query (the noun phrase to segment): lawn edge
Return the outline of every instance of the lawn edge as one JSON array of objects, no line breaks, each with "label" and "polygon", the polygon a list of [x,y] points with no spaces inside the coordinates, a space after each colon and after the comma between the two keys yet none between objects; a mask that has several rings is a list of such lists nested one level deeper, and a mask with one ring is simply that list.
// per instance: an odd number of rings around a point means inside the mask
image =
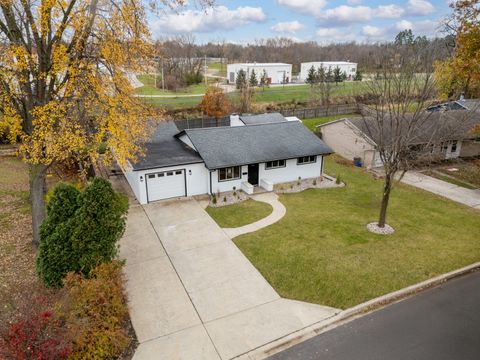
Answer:
[{"label": "lawn edge", "polygon": [[264,359],[320,334],[326,332],[346,323],[387,306],[404,300],[418,293],[432,288],[455,278],[480,270],[480,261],[476,263],[466,266],[407,287],[375,298],[350,308],[341,311],[337,314],[327,319],[308,326],[304,328],[286,335],[261,346],[246,353],[233,358],[233,359],[250,360]]}]

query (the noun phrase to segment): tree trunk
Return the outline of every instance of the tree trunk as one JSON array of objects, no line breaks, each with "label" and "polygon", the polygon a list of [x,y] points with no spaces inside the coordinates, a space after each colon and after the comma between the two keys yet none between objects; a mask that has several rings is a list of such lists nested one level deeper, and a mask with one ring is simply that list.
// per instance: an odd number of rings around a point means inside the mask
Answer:
[{"label": "tree trunk", "polygon": [[384,189],[382,199],[378,225],[382,229],[385,225],[386,221],[387,209],[392,186],[392,181],[393,175],[391,174],[386,174],[385,178]]},{"label": "tree trunk", "polygon": [[46,176],[47,166],[42,164],[30,165],[29,169],[30,187],[30,199],[32,215],[32,223],[33,245],[38,248],[40,241],[39,230],[40,226],[44,219],[46,214],[45,202],[46,184]]}]

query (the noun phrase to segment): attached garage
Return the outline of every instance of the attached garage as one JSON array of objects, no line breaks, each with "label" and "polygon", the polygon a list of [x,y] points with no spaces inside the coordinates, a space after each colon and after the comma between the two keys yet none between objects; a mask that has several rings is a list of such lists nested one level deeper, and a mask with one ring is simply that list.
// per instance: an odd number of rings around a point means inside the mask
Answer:
[{"label": "attached garage", "polygon": [[147,200],[148,202],[177,197],[187,196],[186,181],[185,169],[175,170],[154,173],[146,173],[146,184]]}]

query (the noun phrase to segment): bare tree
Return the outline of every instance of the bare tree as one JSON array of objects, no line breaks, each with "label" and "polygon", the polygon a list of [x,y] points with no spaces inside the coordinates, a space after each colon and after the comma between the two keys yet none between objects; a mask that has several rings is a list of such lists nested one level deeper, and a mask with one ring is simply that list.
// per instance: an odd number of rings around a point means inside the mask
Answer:
[{"label": "bare tree", "polygon": [[362,125],[363,132],[376,143],[376,149],[383,165],[385,175],[382,198],[378,222],[378,227],[384,228],[386,223],[387,210],[395,179],[401,179],[407,170],[411,169],[419,161],[428,162],[433,160],[440,155],[444,144],[451,134],[451,130],[459,126],[461,119],[454,122],[450,120],[453,114],[433,113],[425,111],[435,94],[432,72],[432,62],[424,62],[425,56],[434,56],[430,47],[426,44],[412,44],[389,46],[378,61],[381,70],[377,78],[365,83],[368,89],[366,97],[369,101],[369,108],[364,113]]}]

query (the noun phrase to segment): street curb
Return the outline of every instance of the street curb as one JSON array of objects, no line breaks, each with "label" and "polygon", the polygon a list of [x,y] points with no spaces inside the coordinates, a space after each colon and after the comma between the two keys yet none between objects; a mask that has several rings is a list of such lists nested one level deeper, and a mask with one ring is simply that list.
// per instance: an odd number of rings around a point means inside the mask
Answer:
[{"label": "street curb", "polygon": [[335,315],[325,320],[316,323],[297,331],[279,338],[239,356],[234,358],[240,360],[257,360],[264,359],[329,330],[382,307],[401,301],[419,292],[439,285],[452,279],[475,271],[480,270],[480,261],[471,265],[452,271],[388,294],[376,298],[342,311]]}]

